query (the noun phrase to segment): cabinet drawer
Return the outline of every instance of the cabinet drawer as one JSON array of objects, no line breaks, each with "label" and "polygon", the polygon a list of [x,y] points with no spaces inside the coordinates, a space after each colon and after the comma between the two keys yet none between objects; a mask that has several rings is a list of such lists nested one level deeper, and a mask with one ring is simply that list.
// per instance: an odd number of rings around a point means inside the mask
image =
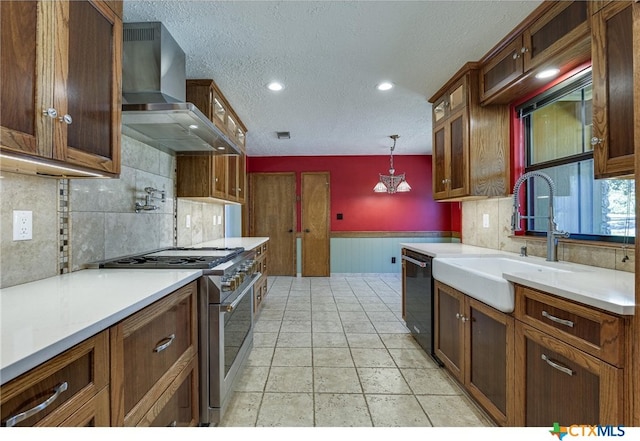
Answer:
[{"label": "cabinet drawer", "polygon": [[183,370],[180,374],[160,397],[145,416],[138,424],[138,426],[165,427],[180,427],[195,426],[198,422],[198,414],[199,410],[198,405],[197,358],[194,357],[187,368]]},{"label": "cabinet drawer", "polygon": [[194,282],[178,290],[119,323],[113,328],[111,345],[113,353],[117,354],[112,361],[112,391],[118,410],[113,417],[113,425],[135,425],[195,354],[197,350],[196,309],[196,283]]},{"label": "cabinet drawer", "polygon": [[516,295],[515,315],[517,319],[561,339],[574,346],[600,359],[619,367],[623,366],[624,352],[625,320],[621,317],[616,316],[588,307],[574,303],[525,287],[517,286]]},{"label": "cabinet drawer", "polygon": [[[2,425],[29,426],[39,425],[46,426],[55,426],[74,413],[108,384],[108,367],[109,361],[108,330],[81,343],[4,385],[0,389],[0,408]],[[38,407],[42,409],[23,419],[16,416]]]}]

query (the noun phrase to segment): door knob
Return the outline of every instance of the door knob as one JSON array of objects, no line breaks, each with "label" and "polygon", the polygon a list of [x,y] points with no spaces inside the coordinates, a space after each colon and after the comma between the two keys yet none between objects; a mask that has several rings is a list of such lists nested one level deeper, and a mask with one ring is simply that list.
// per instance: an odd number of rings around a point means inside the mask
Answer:
[{"label": "door knob", "polygon": [[291,233],[293,232],[293,229],[289,229],[288,232]]},{"label": "door knob", "polygon": [[305,229],[305,232],[308,233],[311,231],[309,229]]}]

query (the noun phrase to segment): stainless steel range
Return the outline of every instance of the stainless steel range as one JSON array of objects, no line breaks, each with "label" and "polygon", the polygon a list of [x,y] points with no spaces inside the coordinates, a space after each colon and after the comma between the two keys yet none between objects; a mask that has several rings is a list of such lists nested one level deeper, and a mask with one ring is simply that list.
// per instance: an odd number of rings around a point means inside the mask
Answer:
[{"label": "stainless steel range", "polygon": [[246,251],[242,248],[168,248],[141,255],[129,256],[100,263],[99,268],[154,268],[158,269],[191,268],[203,270],[203,276],[198,279],[198,310],[199,332],[200,425],[218,425],[233,391],[234,384],[245,364],[246,359],[253,345],[253,287],[260,275],[256,268],[254,251]]}]

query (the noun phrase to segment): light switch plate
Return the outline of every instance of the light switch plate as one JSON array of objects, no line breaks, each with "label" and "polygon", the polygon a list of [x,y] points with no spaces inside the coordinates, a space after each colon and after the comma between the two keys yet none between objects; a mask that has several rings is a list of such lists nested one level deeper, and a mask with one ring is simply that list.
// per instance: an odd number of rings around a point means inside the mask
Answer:
[{"label": "light switch plate", "polygon": [[13,240],[16,241],[32,240],[33,233],[32,222],[32,211],[27,211],[13,210]]},{"label": "light switch plate", "polygon": [[185,228],[190,228],[191,224],[191,216],[187,214],[185,218]]}]

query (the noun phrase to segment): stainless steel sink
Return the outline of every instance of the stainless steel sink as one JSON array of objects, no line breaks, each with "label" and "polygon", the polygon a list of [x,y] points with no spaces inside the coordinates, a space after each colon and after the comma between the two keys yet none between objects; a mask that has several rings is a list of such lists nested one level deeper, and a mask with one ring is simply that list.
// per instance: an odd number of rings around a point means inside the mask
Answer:
[{"label": "stainless steel sink", "polygon": [[542,278],[549,277],[555,274],[572,272],[575,270],[559,268],[563,264],[551,263],[547,264],[543,261],[532,262],[530,257],[519,257],[499,256],[455,257],[433,258],[433,275],[435,279],[458,290],[503,312],[509,313],[514,310],[514,285],[502,276],[506,273],[513,274],[522,273],[535,274]]}]

